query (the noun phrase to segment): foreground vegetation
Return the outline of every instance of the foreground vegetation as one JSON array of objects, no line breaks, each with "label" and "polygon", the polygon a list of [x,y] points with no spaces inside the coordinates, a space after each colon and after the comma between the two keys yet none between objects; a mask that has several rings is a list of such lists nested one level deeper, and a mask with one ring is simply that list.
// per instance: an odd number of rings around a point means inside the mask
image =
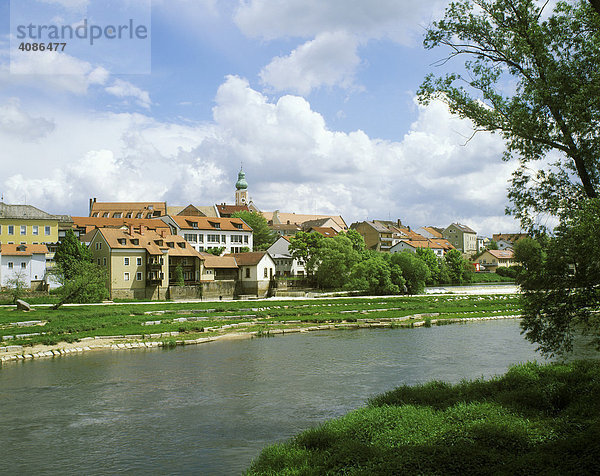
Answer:
[{"label": "foreground vegetation", "polygon": [[[348,298],[276,301],[272,300],[215,302],[134,304],[90,305],[65,306],[56,311],[47,306],[35,306],[32,312],[17,311],[13,306],[0,308],[0,345],[15,345],[56,344],[61,341],[72,342],[86,337],[107,336],[129,336],[133,339],[150,339],[161,333],[176,332],[188,339],[228,332],[260,331],[265,335],[272,329],[288,326],[301,327],[324,323],[356,322],[360,319],[380,319],[407,318],[397,325],[410,326],[423,319],[428,325],[432,318],[421,314],[434,314],[434,318],[440,322],[451,319],[505,315],[518,315],[520,310],[517,296],[508,295],[486,296],[449,296],[403,296],[384,298]],[[27,321],[35,321],[36,325],[24,326]]]},{"label": "foreground vegetation", "polygon": [[541,365],[530,363],[514,366],[503,376],[488,380],[465,381],[455,385],[436,381],[413,387],[405,386],[371,399],[366,407],[302,433],[285,443],[271,446],[264,450],[248,471],[249,475],[270,474],[333,474],[356,475],[423,474],[434,475],[457,474],[597,474],[600,455],[600,361],[590,361],[568,364]]}]

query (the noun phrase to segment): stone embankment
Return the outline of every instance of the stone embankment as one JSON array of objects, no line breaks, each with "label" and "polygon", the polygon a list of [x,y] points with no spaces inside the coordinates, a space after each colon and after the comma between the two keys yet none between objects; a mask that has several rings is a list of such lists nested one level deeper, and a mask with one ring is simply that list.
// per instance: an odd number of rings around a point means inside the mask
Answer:
[{"label": "stone embankment", "polygon": [[[193,339],[181,339],[180,332],[169,332],[145,335],[103,336],[84,338],[75,343],[62,343],[52,346],[38,345],[31,347],[16,345],[0,346],[0,363],[62,356],[97,350],[121,350],[169,347],[176,345],[194,345],[211,342],[222,339],[245,338],[259,337],[328,330],[405,327],[414,327],[483,321],[488,320],[520,318],[519,314],[476,317],[437,319],[438,313],[430,313],[391,318],[359,318],[337,323],[301,326],[302,320],[273,321],[261,324],[264,329],[253,331],[243,331],[250,326],[255,326],[257,322],[242,322],[204,328],[204,332],[223,332],[221,334]],[[186,320],[204,320],[197,317],[177,318],[182,322]],[[160,321],[148,321],[146,325],[160,324]],[[341,311],[351,313],[355,311]]]}]

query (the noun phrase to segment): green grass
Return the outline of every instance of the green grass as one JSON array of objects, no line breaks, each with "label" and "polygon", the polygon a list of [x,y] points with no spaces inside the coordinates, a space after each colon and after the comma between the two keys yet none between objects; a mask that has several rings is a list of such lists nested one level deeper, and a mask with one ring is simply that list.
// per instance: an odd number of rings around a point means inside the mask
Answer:
[{"label": "green grass", "polygon": [[512,367],[504,376],[488,380],[465,381],[455,385],[437,382],[411,387],[406,386],[370,399],[367,406],[304,432],[287,442],[267,447],[253,463],[247,474],[319,475],[324,474],[368,475],[409,474],[441,475],[452,474],[545,474],[568,475],[597,474],[600,450],[600,361],[542,365],[530,363]]},{"label": "green grass", "polygon": [[[54,310],[46,306],[35,306],[32,312],[17,311],[13,306],[0,307],[0,337],[20,334],[41,333],[45,334],[3,341],[22,345],[55,344],[61,341],[71,342],[86,337],[122,335],[145,335],[177,331],[184,334],[201,332],[204,328],[251,321],[254,325],[269,325],[274,322],[285,326],[287,321],[300,321],[303,325],[329,323],[355,322],[359,319],[381,319],[398,318],[425,313],[439,313],[438,319],[466,318],[519,313],[519,302],[516,296],[449,296],[403,296],[380,298],[294,300],[286,301],[246,301],[179,303],[92,305],[69,306]],[[19,327],[13,323],[30,320],[45,321],[45,326]],[[189,322],[175,322],[174,318],[200,316],[208,319]],[[160,324],[148,326],[142,325],[148,321],[161,321]],[[226,332],[246,330],[233,328]]]}]

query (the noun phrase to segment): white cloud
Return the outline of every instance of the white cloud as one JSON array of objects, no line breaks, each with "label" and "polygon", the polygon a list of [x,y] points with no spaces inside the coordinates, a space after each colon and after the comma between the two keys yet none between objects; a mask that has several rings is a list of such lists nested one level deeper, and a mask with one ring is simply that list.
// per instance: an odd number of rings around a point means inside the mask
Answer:
[{"label": "white cloud", "polygon": [[92,85],[103,85],[109,77],[109,72],[100,66],[96,67],[87,62],[61,52],[54,52],[50,54],[43,52],[30,52],[23,56],[13,53],[10,66],[10,74],[7,70],[3,76],[5,81],[37,87],[42,89],[55,88],[79,95],[83,95],[88,92],[88,87]]},{"label": "white cloud", "polygon": [[[23,144],[15,138],[5,142],[6,153],[27,158],[29,173],[7,164],[3,189],[9,201],[20,203],[26,193],[28,202],[55,213],[85,214],[90,196],[104,201],[123,200],[167,200],[171,205],[231,203],[240,162],[244,163],[251,196],[260,209],[341,214],[349,222],[371,218],[399,218],[411,226],[432,225],[443,226],[455,221],[463,222],[483,234],[519,228],[503,215],[506,186],[513,165],[501,160],[503,146],[500,138],[487,134],[476,135],[466,147],[464,137],[470,129],[469,123],[452,116],[443,104],[435,102],[427,107],[419,106],[419,118],[400,142],[373,139],[360,130],[349,133],[330,130],[322,117],[302,97],[287,95],[274,102],[250,87],[246,80],[231,75],[220,87],[216,95],[212,122],[188,126],[156,121],[142,114],[106,114],[91,116],[63,113],[55,118],[55,129],[36,143]],[[54,164],[54,169],[48,172],[47,164]]]},{"label": "white cloud", "polygon": [[128,82],[117,78],[111,86],[105,88],[106,92],[121,98],[126,98],[131,97],[135,99],[137,104],[145,108],[149,108],[152,103],[148,92],[143,90]]},{"label": "white cloud", "polygon": [[418,0],[380,0],[376,2],[365,0],[240,0],[234,19],[239,28],[248,36],[270,39],[285,37],[313,37],[323,32],[343,30],[350,31],[363,38],[380,38],[387,37],[401,44],[411,44],[422,32],[418,25],[428,22],[438,14],[443,6],[447,4],[447,0],[432,0],[425,2]]},{"label": "white cloud", "polygon": [[51,132],[55,126],[53,121],[42,117],[34,117],[30,115],[21,108],[18,98],[12,98],[4,105],[0,105],[0,134],[18,138],[24,141],[38,140]]},{"label": "white cloud", "polygon": [[331,33],[327,32],[318,35],[314,40],[308,41],[291,52],[288,56],[275,58],[261,71],[260,76],[263,83],[278,91],[286,90],[308,95],[312,90],[321,86],[340,86],[346,88],[352,87],[356,69],[361,62],[356,52],[358,44],[357,38],[345,32],[339,31]]}]

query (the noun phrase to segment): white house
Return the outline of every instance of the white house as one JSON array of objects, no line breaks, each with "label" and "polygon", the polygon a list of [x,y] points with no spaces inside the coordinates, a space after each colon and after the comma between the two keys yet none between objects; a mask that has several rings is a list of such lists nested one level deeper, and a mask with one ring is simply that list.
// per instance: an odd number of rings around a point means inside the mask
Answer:
[{"label": "white house", "polygon": [[253,238],[252,229],[241,218],[225,218],[209,217],[187,216],[174,216],[169,215],[159,218],[171,227],[172,233],[181,236],[197,250],[201,252],[213,248],[225,247],[225,253],[238,253],[242,251],[242,248],[246,247],[252,250],[253,246]]},{"label": "white house", "polygon": [[416,250],[420,248],[428,248],[432,250],[438,258],[443,258],[446,252],[454,248],[447,240],[441,239],[428,239],[424,240],[402,240],[400,241],[390,248],[390,253],[395,253],[407,250],[416,254]]},{"label": "white house", "polygon": [[266,296],[269,291],[272,279],[274,278],[276,265],[270,255],[264,250],[259,252],[237,253],[229,255],[234,257],[239,268],[239,279],[241,287],[241,294],[250,294],[262,297]]},{"label": "white house", "polygon": [[290,242],[287,238],[282,236],[271,245],[267,250],[267,251],[275,263],[276,269],[275,276],[305,276],[306,272],[303,261],[293,258],[289,250],[289,246]]},{"label": "white house", "polygon": [[46,256],[48,249],[46,245],[35,244],[2,244],[0,247],[0,278],[2,287],[8,286],[10,280],[19,277],[27,288],[37,289],[43,282],[46,276]]}]

